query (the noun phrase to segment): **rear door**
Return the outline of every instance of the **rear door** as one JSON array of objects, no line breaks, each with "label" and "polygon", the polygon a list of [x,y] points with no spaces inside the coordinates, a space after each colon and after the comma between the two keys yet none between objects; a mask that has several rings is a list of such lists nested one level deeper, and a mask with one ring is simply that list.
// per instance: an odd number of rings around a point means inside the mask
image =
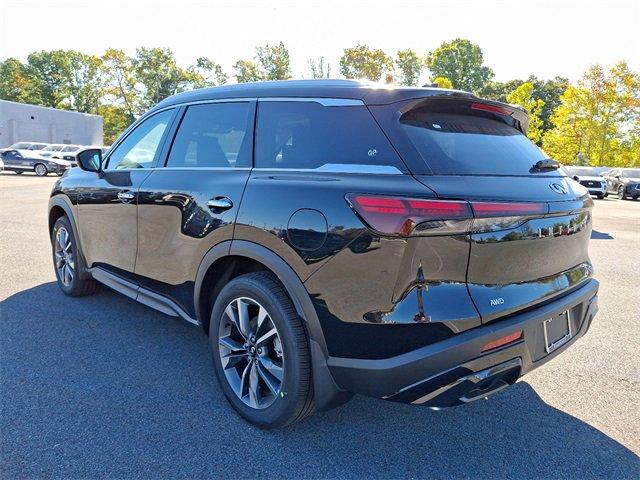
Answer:
[{"label": "rear door", "polygon": [[194,282],[200,262],[209,249],[219,243],[233,238],[234,223],[251,167],[252,156],[255,101],[249,100],[213,102],[183,107],[179,113],[182,117],[172,142],[168,143],[159,165],[141,184],[138,199],[138,251],[135,270],[137,280],[142,285],[174,300],[191,316],[195,316],[193,301]]},{"label": "rear door", "polygon": [[[591,200],[585,188],[567,178],[561,170],[543,167],[546,155],[519,130],[520,126],[509,109],[470,100],[427,100],[415,103],[398,115],[390,129],[407,157],[422,159],[416,168],[416,178],[443,199],[468,200],[471,204],[475,218],[469,239],[470,243],[467,283],[471,295],[484,322],[530,306],[565,292],[579,284],[592,274],[587,249],[591,228]],[[398,105],[394,111],[403,110]]]}]

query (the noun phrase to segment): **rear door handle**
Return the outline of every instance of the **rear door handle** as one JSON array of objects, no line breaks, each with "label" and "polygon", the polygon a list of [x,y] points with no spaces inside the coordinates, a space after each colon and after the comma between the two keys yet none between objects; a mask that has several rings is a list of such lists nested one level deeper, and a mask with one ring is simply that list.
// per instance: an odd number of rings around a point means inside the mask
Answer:
[{"label": "rear door handle", "polygon": [[220,211],[224,211],[232,208],[233,204],[231,200],[226,197],[220,196],[212,199],[208,201],[207,205],[210,209]]},{"label": "rear door handle", "polygon": [[122,191],[117,194],[119,200],[120,199],[122,201],[129,201],[134,199],[134,194],[130,192],[126,191]]}]

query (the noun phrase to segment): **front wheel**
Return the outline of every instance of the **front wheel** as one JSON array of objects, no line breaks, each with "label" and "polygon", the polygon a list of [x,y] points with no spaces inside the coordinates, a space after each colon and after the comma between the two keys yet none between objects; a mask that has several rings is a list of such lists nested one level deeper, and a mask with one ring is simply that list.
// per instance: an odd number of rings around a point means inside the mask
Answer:
[{"label": "front wheel", "polygon": [[226,398],[241,416],[258,427],[268,429],[282,427],[301,420],[313,412],[313,398],[310,356],[306,332],[291,301],[275,276],[268,272],[256,272],[237,277],[228,283],[219,294],[212,310],[209,334],[212,350],[215,373]]},{"label": "front wheel", "polygon": [[34,170],[37,176],[46,176],[48,173],[48,171],[45,165],[40,163],[39,163],[35,165]]},{"label": "front wheel", "polygon": [[95,292],[98,286],[97,282],[92,279],[84,279],[80,278],[80,272],[82,261],[80,257],[75,237],[69,221],[66,216],[62,216],[55,222],[52,234],[53,260],[58,285],[63,292],[70,296],[82,296],[91,294]]}]

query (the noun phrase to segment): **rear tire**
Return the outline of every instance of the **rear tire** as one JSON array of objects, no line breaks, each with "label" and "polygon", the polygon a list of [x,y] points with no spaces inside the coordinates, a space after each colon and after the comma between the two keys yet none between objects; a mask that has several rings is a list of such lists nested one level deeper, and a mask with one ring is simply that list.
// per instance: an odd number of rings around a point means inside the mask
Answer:
[{"label": "rear tire", "polygon": [[289,297],[275,276],[269,272],[256,272],[239,276],[229,282],[219,294],[212,309],[209,333],[215,372],[222,390],[230,404],[244,419],[261,428],[268,429],[283,427],[301,420],[313,413],[314,408],[309,344],[306,332]]},{"label": "rear tire", "polygon": [[54,268],[56,275],[58,285],[65,294],[71,296],[83,296],[93,294],[97,289],[99,284],[94,279],[84,279],[80,278],[80,273],[84,267],[70,223],[69,219],[63,215],[55,222],[51,237]]},{"label": "rear tire", "polygon": [[46,176],[48,173],[47,167],[43,164],[39,163],[34,166],[34,172],[35,172],[37,176]]}]

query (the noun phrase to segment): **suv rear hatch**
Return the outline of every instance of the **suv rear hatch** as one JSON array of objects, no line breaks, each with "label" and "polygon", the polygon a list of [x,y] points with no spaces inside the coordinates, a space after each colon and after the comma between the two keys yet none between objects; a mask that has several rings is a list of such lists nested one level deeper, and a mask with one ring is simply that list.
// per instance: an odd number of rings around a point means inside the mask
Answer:
[{"label": "suv rear hatch", "polygon": [[590,277],[592,272],[587,249],[591,231],[591,210],[593,204],[585,188],[569,179],[524,134],[527,122],[526,114],[517,108],[468,96],[464,98],[426,98],[369,107],[418,180],[442,199],[463,201],[470,205],[473,218],[468,229],[469,255],[466,280],[469,292],[483,321],[487,322],[531,307],[571,291]]}]

